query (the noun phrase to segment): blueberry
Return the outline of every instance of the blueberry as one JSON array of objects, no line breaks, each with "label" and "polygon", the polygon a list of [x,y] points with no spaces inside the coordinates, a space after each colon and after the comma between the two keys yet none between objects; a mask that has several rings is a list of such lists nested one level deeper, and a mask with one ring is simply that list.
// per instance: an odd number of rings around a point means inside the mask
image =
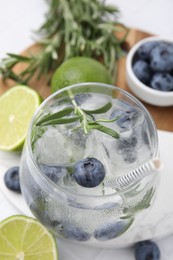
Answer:
[{"label": "blueberry", "polygon": [[152,49],[150,57],[150,65],[152,70],[158,72],[168,72],[172,70],[173,68],[173,48],[170,44],[166,43],[163,43]]},{"label": "blueberry", "polygon": [[126,110],[126,111],[118,109],[113,111],[110,117],[112,119],[117,117],[120,116],[120,117],[116,122],[120,128],[125,129],[130,129],[135,123],[138,117],[138,111],[134,108],[128,107],[130,108]]},{"label": "blueberry", "polygon": [[58,220],[51,220],[51,219],[46,208],[37,207],[39,206],[34,202],[33,201],[30,205],[30,209],[34,216],[44,225],[48,228],[48,229],[53,231],[54,227],[56,229],[58,233],[61,233],[62,231],[62,225],[60,221]]},{"label": "blueberry", "polygon": [[87,93],[83,93],[81,94],[76,94],[74,98],[77,104],[78,105],[82,105],[82,103],[83,103],[91,97],[91,94]]},{"label": "blueberry", "polygon": [[134,63],[133,68],[134,73],[136,76],[142,83],[147,84],[149,83],[152,73],[149,65],[146,61],[140,60],[139,60]]},{"label": "blueberry", "polygon": [[132,163],[136,161],[137,153],[136,155],[135,147],[137,146],[138,142],[137,138],[133,133],[133,135],[127,138],[119,139],[117,149],[119,154],[122,154],[124,161],[128,163]]},{"label": "blueberry", "polygon": [[68,199],[68,204],[72,207],[80,209],[91,209],[91,207],[85,204],[80,203],[73,199]]},{"label": "blueberry", "polygon": [[107,223],[103,225],[94,231],[94,236],[97,240],[104,241],[115,238],[119,236],[125,232],[125,231],[129,229],[129,228],[133,222],[133,219],[118,219],[120,220],[111,223]]},{"label": "blueberry", "polygon": [[134,151],[125,151],[127,152],[123,154],[123,158],[125,162],[130,163],[134,163],[136,161],[137,157],[137,153]]},{"label": "blueberry", "polygon": [[78,227],[74,226],[73,226],[69,224],[70,225],[66,225],[64,231],[65,238],[66,236],[69,239],[74,239],[80,241],[86,241],[90,239],[91,235]]},{"label": "blueberry", "polygon": [[8,189],[12,190],[13,191],[21,193],[20,183],[19,176],[19,168],[17,165],[16,167],[12,167],[7,170],[4,176],[4,181]]},{"label": "blueberry", "polygon": [[67,135],[74,144],[78,146],[84,147],[86,142],[87,136],[82,129],[77,130],[79,131],[71,131],[67,133]]},{"label": "blueberry", "polygon": [[82,186],[84,187],[88,187],[90,188],[98,186],[103,180],[105,176],[105,170],[103,164],[98,160],[94,158],[87,158],[79,161],[75,164],[73,176],[77,183]]},{"label": "blueberry", "polygon": [[152,78],[150,83],[151,87],[152,88],[156,90],[165,91],[173,91],[173,76],[172,76],[168,73],[155,73]]},{"label": "blueberry", "polygon": [[63,237],[74,240],[81,241],[86,241],[90,239],[91,236],[92,235],[87,232],[83,230],[75,225],[70,223],[65,223],[67,222],[60,224],[57,226],[58,230],[57,230]]},{"label": "blueberry", "polygon": [[138,141],[137,142],[137,138],[134,134],[133,136],[131,136],[127,138],[125,138],[119,139],[118,145],[118,149],[119,153],[125,153],[123,152],[133,151],[134,149],[137,145]]},{"label": "blueberry", "polygon": [[29,207],[34,216],[43,224],[50,228],[50,226],[53,226],[51,221],[48,215],[47,210],[43,207],[39,207],[41,206],[37,204],[39,203],[32,202]]},{"label": "blueberry", "polygon": [[158,46],[161,43],[158,41],[150,41],[148,42],[147,42],[141,45],[138,49],[137,53],[140,59],[145,60],[149,60],[151,51],[154,47]]},{"label": "blueberry", "polygon": [[40,164],[40,168],[44,175],[48,177],[51,180],[56,183],[57,183],[60,178],[65,175],[66,171],[65,168],[58,166],[49,166],[44,164]]},{"label": "blueberry", "polygon": [[124,111],[120,109],[116,109],[115,111],[114,109],[110,116],[111,121],[113,119],[114,119],[118,117],[121,117],[114,122],[121,128],[126,128],[124,126],[125,120],[123,120],[125,115],[126,115],[126,111],[125,113]]},{"label": "blueberry", "polygon": [[138,242],[135,246],[135,259],[138,260],[158,260],[162,257],[161,256],[159,248],[155,242],[147,240],[148,241],[144,241]]}]

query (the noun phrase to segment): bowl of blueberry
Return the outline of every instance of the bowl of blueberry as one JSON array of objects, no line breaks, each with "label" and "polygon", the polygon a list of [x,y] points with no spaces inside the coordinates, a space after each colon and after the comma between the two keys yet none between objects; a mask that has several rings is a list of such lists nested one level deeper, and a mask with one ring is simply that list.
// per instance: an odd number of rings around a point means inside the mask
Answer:
[{"label": "bowl of blueberry", "polygon": [[148,37],[140,41],[132,47],[127,56],[126,67],[126,80],[129,87],[136,96],[143,101],[150,104],[157,106],[173,106],[173,40],[169,39],[165,39],[161,37],[157,36],[152,37]]}]

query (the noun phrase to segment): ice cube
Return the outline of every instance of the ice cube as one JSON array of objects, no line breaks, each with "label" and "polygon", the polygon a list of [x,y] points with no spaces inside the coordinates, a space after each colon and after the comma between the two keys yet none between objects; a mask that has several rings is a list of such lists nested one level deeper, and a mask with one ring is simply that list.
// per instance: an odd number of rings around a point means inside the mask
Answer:
[{"label": "ice cube", "polygon": [[65,167],[57,166],[48,165],[44,164],[40,164],[39,166],[43,174],[47,177],[52,181],[55,183],[56,183],[63,177],[67,174],[67,169]]},{"label": "ice cube", "polygon": [[91,97],[91,94],[87,93],[83,93],[81,94],[76,94],[74,98],[78,106],[80,106],[85,102]]},{"label": "ice cube", "polygon": [[65,125],[61,125],[57,127],[50,126],[46,132],[43,135],[36,143],[35,148],[36,157],[39,162],[44,164],[58,166],[63,166],[70,165],[75,162],[81,159],[83,156],[84,149],[86,136],[79,131],[73,132],[72,131],[72,130],[69,126]]},{"label": "ice cube", "polygon": [[115,121],[115,125],[116,123],[118,125],[121,132],[130,130],[131,129],[132,129],[142,121],[144,117],[143,114],[138,108],[126,103],[126,102],[118,100],[115,100],[113,104],[112,110],[110,115],[110,119],[113,119],[117,117],[121,117],[119,119]]},{"label": "ice cube", "polygon": [[90,94],[90,97],[86,99],[85,100],[82,104],[82,106],[81,104],[82,109],[90,110],[94,110],[99,108],[103,106],[109,102],[111,102],[111,98],[108,96],[102,94],[98,94],[96,95]]}]

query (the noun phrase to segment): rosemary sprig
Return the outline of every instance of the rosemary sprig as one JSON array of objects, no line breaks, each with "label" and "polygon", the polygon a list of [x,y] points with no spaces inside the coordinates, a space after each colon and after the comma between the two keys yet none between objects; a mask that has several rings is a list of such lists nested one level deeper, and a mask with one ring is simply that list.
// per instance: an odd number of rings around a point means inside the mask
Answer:
[{"label": "rosemary sprig", "polygon": [[[8,78],[12,79],[19,83],[28,83],[31,78],[36,74],[38,80],[43,73],[49,79],[50,75],[63,61],[71,57],[78,56],[86,56],[98,59],[102,58],[104,64],[109,70],[112,76],[116,73],[116,62],[123,53],[122,47],[121,47],[126,35],[127,30],[123,28],[120,30],[125,30],[124,36],[121,38],[116,37],[115,32],[119,30],[118,18],[119,10],[115,7],[110,6],[105,4],[105,1],[101,0],[47,0],[48,6],[48,10],[45,16],[45,21],[36,33],[42,40],[35,41],[42,46],[38,54],[33,54],[29,56],[19,55],[8,53],[6,57],[0,62],[0,74],[4,80]],[[26,68],[18,74],[14,72],[14,65],[23,62],[27,64]]]},{"label": "rosemary sprig", "polygon": [[50,114],[46,115],[36,122],[36,126],[44,126],[62,124],[68,124],[77,121],[79,121],[80,125],[74,128],[73,131],[76,131],[82,128],[85,134],[87,134],[93,129],[100,131],[113,137],[114,138],[119,138],[119,134],[115,131],[112,129],[100,124],[101,122],[108,123],[113,122],[119,119],[119,117],[110,120],[103,118],[96,120],[94,118],[93,114],[102,114],[108,111],[112,106],[111,102],[109,102],[95,110],[87,110],[83,109],[77,105],[74,99],[72,101],[73,107],[68,107],[61,110],[53,114]]}]

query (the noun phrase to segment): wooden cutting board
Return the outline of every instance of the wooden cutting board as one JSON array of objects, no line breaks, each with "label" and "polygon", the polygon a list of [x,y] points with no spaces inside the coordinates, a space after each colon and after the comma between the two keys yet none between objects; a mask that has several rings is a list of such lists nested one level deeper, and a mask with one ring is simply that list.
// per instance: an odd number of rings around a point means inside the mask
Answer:
[{"label": "wooden cutting board", "polygon": [[[164,108],[162,107],[158,107],[147,104],[143,102],[142,102],[146,107],[149,111],[153,117],[157,127],[160,130],[173,131],[173,106]],[[151,34],[135,29],[130,29],[128,36],[125,43],[125,47],[127,51],[136,43],[140,40],[145,38],[151,36]],[[124,57],[119,60],[118,67],[117,80],[115,83],[116,86],[125,90],[129,92],[131,92],[126,82],[125,73],[125,69],[126,57]],[[34,78],[32,80],[29,84],[30,86],[38,91],[43,98],[46,98],[49,94],[50,96],[50,88],[46,82],[47,82],[45,78],[44,79],[44,75],[39,81]],[[0,80],[0,94],[1,94],[9,88],[15,85],[16,83],[10,80],[9,80],[4,83]],[[23,54],[32,53],[36,53],[41,48],[37,45],[33,45],[23,52]],[[22,71],[25,65],[21,64],[17,66],[16,65],[15,72],[18,72]]]}]

